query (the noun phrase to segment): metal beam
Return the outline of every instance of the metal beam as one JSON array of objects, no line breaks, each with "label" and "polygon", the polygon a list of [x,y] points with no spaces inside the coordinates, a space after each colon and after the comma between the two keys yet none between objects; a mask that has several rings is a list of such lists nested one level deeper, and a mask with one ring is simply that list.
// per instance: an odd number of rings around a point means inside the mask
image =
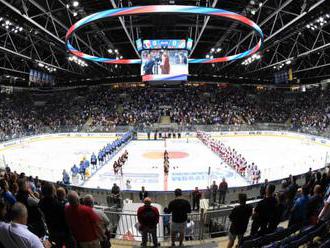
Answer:
[{"label": "metal beam", "polygon": [[[197,46],[207,25],[209,21],[210,17],[211,16],[207,16],[206,18],[205,16],[205,20],[200,32],[196,40],[195,41],[193,46],[190,52],[189,56],[192,55],[192,54]],[[214,8],[216,5],[218,1],[219,0],[214,0],[211,7]],[[110,0],[112,1],[114,0]]]},{"label": "metal beam", "polygon": [[0,51],[4,51],[3,52],[12,54],[12,55],[20,57],[30,61],[33,61],[37,63],[41,63],[48,66],[64,71],[74,74],[81,75],[80,73],[73,72],[64,68],[60,67],[56,65],[50,64],[40,60],[36,60],[30,57],[20,53],[14,51],[9,49],[2,46],[0,46]]},{"label": "metal beam", "polygon": [[[273,33],[264,40],[264,44],[265,43],[276,36],[278,34],[294,23],[296,22],[308,13],[321,4],[327,0],[320,0],[320,1],[316,3],[311,7],[309,9],[307,12],[304,12],[297,16],[292,20],[290,22],[283,26],[274,33]],[[278,14],[280,11],[294,0],[289,0],[286,2],[275,11],[262,22],[259,26],[261,27],[269,20],[274,16]],[[233,51],[235,47],[237,47],[249,37],[252,33],[251,33],[247,36],[232,49],[227,53],[225,54],[227,55]],[[236,61],[232,61],[224,66],[220,68],[223,69],[235,62]]]},{"label": "metal beam", "polygon": [[[124,21],[124,18],[123,17],[119,17],[119,20],[129,40],[135,52],[140,59],[141,57],[139,53],[131,36],[128,31]],[[113,8],[118,8],[114,0],[110,0],[111,4],[112,4]]]}]

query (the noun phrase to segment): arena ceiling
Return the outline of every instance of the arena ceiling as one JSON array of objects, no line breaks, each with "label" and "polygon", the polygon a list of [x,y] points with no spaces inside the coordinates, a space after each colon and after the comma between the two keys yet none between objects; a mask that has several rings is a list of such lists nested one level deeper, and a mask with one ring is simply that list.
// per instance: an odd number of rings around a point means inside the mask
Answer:
[{"label": "arena ceiling", "polygon": [[[174,4],[221,8],[245,15],[257,23],[262,29],[265,35],[264,45],[260,51],[261,58],[249,63],[243,64],[244,60],[226,63],[189,65],[190,80],[209,80],[225,82],[249,82],[270,83],[273,73],[284,67],[292,68],[294,77],[306,82],[330,78],[330,0],[245,0],[239,1],[225,0],[80,0],[77,7],[73,7],[73,1],[63,0],[0,0],[0,74],[13,76],[27,80],[30,68],[48,69],[65,83],[83,80],[105,82],[140,81],[140,65],[111,65],[89,62],[84,67],[70,60],[64,44],[65,34],[70,26],[83,17],[105,9],[155,4]],[[127,58],[139,58],[134,41],[139,38],[146,39],[156,39],[169,38],[184,39],[191,38],[195,41],[190,58],[203,58],[209,54],[212,48],[217,49],[212,55],[216,57],[230,55],[247,50],[255,44],[256,38],[250,30],[234,22],[219,19],[193,15],[147,15],[118,18],[95,23],[84,28],[77,33],[75,44],[81,51],[103,57],[120,56]],[[109,49],[118,50],[118,54],[109,54]]]}]

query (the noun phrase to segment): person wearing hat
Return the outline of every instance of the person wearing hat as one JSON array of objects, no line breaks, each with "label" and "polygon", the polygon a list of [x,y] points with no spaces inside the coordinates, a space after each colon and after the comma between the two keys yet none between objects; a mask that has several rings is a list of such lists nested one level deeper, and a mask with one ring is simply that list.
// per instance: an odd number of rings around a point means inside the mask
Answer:
[{"label": "person wearing hat", "polygon": [[138,221],[140,225],[139,231],[140,230],[142,234],[142,241],[141,246],[144,247],[146,246],[148,233],[151,233],[154,246],[154,247],[158,247],[159,246],[157,238],[157,225],[159,222],[159,212],[157,208],[152,206],[151,205],[151,200],[149,197],[145,197],[147,198],[144,198],[144,205],[139,208],[137,212]]}]

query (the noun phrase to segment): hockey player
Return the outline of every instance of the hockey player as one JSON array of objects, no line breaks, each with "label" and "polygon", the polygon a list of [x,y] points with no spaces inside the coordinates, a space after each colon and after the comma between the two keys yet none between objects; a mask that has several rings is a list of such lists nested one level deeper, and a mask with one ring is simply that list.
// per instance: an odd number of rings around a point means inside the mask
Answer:
[{"label": "hockey player", "polygon": [[92,164],[93,169],[96,169],[97,161],[96,155],[93,153],[92,153],[90,161],[91,161],[91,166]]}]

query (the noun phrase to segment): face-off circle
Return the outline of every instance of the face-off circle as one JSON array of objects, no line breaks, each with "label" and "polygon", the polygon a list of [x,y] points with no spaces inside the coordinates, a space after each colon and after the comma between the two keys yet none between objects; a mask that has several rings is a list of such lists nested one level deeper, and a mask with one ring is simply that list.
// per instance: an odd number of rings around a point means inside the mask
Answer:
[{"label": "face-off circle", "polygon": [[145,6],[111,9],[95,13],[80,20],[70,27],[66,35],[66,47],[69,52],[74,55],[81,58],[95,62],[99,62],[111,64],[141,64],[141,59],[118,59],[98,57],[84,53],[78,50],[70,44],[70,39],[74,33],[76,31],[92,22],[106,18],[135,15],[150,14],[169,13],[192,14],[220,17],[238,22],[252,28],[259,37],[257,44],[252,48],[244,52],[234,55],[216,58],[189,59],[188,63],[217,63],[241,59],[257,52],[261,47],[263,40],[263,33],[259,26],[251,20],[246,17],[233,12],[221,9],[209,8],[192,6],[172,5],[148,5],[150,6]]}]

